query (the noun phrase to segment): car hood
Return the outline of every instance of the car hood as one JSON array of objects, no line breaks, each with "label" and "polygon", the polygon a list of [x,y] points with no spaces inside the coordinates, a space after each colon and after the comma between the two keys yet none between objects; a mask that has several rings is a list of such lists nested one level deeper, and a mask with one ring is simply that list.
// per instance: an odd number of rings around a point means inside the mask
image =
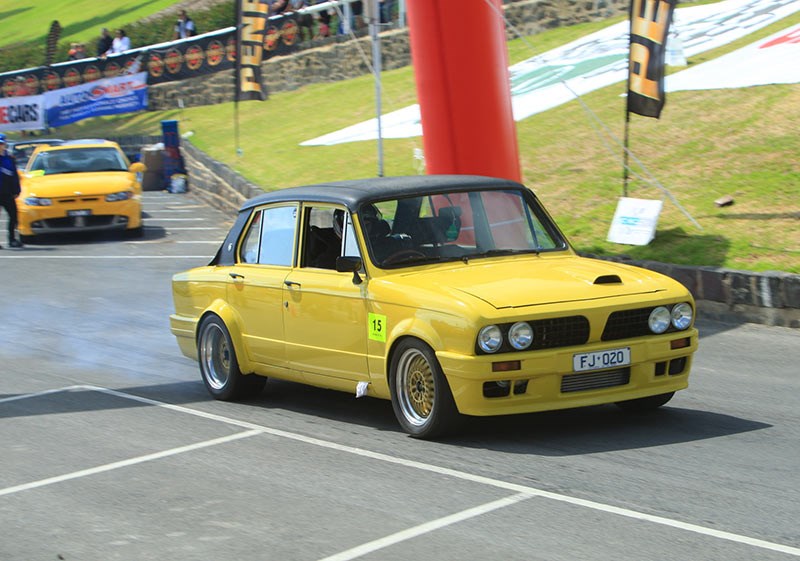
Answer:
[{"label": "car hood", "polygon": [[126,171],[115,171],[113,172],[89,172],[65,174],[59,174],[47,176],[26,177],[22,183],[22,188],[25,195],[50,198],[51,197],[82,195],[101,195],[130,189],[134,182],[134,175]]},{"label": "car hood", "polygon": [[482,261],[472,261],[456,268],[445,270],[418,272],[414,282],[430,286],[447,287],[455,293],[462,293],[481,300],[498,309],[583,301],[651,293],[667,290],[675,285],[675,281],[657,273],[635,267],[576,256],[563,257],[531,257]]}]

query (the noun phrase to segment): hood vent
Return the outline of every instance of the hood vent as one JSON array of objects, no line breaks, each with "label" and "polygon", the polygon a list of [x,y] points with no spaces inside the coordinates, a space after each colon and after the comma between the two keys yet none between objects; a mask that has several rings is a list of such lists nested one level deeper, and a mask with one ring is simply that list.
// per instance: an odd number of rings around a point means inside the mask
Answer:
[{"label": "hood vent", "polygon": [[611,275],[603,275],[596,278],[593,284],[597,285],[600,284],[622,284],[622,279],[617,275],[613,274]]}]

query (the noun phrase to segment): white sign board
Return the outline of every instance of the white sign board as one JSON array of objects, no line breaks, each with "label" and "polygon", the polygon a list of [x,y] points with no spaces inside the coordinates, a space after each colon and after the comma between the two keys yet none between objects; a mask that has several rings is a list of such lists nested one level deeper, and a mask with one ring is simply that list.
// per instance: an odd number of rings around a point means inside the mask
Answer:
[{"label": "white sign board", "polygon": [[614,243],[643,246],[649,244],[654,238],[659,215],[663,205],[663,201],[628,198],[622,197],[619,201],[608,235],[607,240]]}]

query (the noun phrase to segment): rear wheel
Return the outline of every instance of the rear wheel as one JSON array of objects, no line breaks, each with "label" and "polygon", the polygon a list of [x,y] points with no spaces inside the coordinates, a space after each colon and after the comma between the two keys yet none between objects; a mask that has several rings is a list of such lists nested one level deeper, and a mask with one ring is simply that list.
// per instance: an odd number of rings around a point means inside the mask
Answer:
[{"label": "rear wheel", "polygon": [[266,382],[266,378],[258,375],[243,375],[240,370],[233,345],[228,331],[223,321],[217,316],[212,315],[203,320],[199,328],[198,343],[198,355],[202,379],[209,393],[215,398],[221,400],[233,400],[260,393]]},{"label": "rear wheel", "polygon": [[453,431],[458,425],[461,417],[457,410],[450,388],[432,349],[420,341],[411,338],[400,342],[393,355],[390,370],[390,386],[393,409],[402,428],[413,437],[425,439],[439,437]]},{"label": "rear wheel", "polygon": [[624,411],[630,413],[642,413],[654,410],[669,402],[673,396],[675,392],[670,392],[668,393],[620,402],[615,404]]}]

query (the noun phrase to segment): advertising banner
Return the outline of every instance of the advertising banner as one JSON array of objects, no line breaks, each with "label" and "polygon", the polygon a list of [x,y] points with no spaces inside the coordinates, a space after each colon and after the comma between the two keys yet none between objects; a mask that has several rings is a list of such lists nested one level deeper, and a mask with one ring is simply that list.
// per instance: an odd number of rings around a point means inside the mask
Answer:
[{"label": "advertising banner", "polygon": [[236,70],[236,100],[266,100],[266,90],[263,85],[262,79],[261,64],[263,59],[269,9],[269,2],[265,0],[237,0],[237,51],[242,55],[237,59]]},{"label": "advertising banner", "polygon": [[45,93],[46,119],[49,127],[58,127],[92,117],[141,111],[147,109],[147,72],[141,72],[136,74],[98,80],[89,83]]},{"label": "advertising banner", "polygon": [[51,65],[0,74],[0,97],[13,97],[23,95],[32,95],[92,82],[105,78],[112,78],[145,70],[148,74],[147,81],[150,85],[203,76],[223,70],[232,70],[235,62],[235,28],[229,28],[177,41],[149,46],[102,58],[90,58],[58,63]]},{"label": "advertising banner", "polygon": [[644,116],[658,118],[665,102],[664,84],[666,44],[673,13],[677,0],[631,0],[630,9],[630,45],[629,52],[627,108],[629,112]]},{"label": "advertising banner", "polygon": [[40,130],[45,128],[44,119],[44,97],[40,95],[34,96],[26,96],[7,99],[0,99],[0,131]]}]

